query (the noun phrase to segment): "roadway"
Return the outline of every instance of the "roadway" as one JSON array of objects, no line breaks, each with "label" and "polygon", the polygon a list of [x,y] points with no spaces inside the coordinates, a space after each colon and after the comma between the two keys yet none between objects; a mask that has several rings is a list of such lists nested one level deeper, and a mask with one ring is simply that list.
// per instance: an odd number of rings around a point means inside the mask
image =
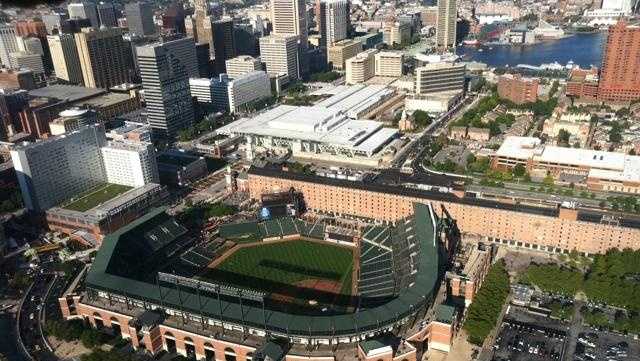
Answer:
[{"label": "roadway", "polygon": [[64,278],[57,272],[53,271],[53,255],[48,259],[41,263],[41,268],[34,274],[33,283],[29,289],[25,294],[20,306],[17,317],[18,339],[24,353],[28,354],[28,360],[53,361],[58,359],[53,353],[51,348],[47,341],[43,330],[45,326],[47,318],[60,318],[59,306],[57,301],[58,297],[63,294],[65,286]]}]

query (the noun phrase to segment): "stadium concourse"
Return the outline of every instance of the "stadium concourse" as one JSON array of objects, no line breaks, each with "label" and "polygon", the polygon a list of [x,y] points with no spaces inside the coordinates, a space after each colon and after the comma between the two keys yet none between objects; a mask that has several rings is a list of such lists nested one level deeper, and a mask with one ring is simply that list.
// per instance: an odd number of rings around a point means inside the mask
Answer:
[{"label": "stadium concourse", "polygon": [[427,349],[448,351],[456,329],[458,315],[451,306],[440,304],[441,287],[447,262],[447,233],[442,228],[447,222],[440,222],[429,204],[415,204],[413,214],[393,222],[380,223],[375,220],[362,220],[358,229],[345,229],[320,217],[312,220],[288,216],[266,220],[220,225],[216,239],[199,242],[189,236],[189,232],[162,209],[155,209],[105,239],[86,278],[83,287],[67,290],[59,302],[65,319],[83,319],[96,328],[110,328],[131,342],[134,348],[155,355],[163,351],[206,360],[244,361],[269,359],[278,360],[377,360],[417,361]]}]

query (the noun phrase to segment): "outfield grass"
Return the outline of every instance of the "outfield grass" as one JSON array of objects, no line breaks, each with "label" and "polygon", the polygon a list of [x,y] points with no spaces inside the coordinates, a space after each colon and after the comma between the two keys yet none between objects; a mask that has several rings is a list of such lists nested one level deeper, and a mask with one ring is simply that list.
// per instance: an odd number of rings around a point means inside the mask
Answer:
[{"label": "outfield grass", "polygon": [[257,289],[267,292],[278,292],[287,285],[294,285],[301,281],[311,279],[327,280],[338,282],[349,282],[348,286],[343,283],[341,289],[342,294],[351,294],[353,255],[351,250],[341,247],[302,240],[293,240],[286,242],[258,245],[240,249],[213,269],[208,269],[201,277],[206,280],[211,280],[253,289]]},{"label": "outfield grass", "polygon": [[131,189],[133,187],[115,184],[103,184],[88,191],[78,196],[72,201],[62,206],[62,208],[80,212],[84,212],[97,206]]}]

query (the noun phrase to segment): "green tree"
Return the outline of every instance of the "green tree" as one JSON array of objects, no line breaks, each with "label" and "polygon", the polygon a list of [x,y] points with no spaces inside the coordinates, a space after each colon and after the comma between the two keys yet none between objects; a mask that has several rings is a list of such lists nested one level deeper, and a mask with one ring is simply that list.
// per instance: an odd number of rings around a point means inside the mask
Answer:
[{"label": "green tree", "polygon": [[582,286],[583,276],[581,272],[571,270],[555,265],[530,265],[527,269],[523,276],[529,284],[533,284],[537,286],[545,292],[564,294],[568,296],[573,296]]},{"label": "green tree", "polygon": [[432,120],[433,120],[431,116],[426,112],[421,110],[416,110],[412,115],[416,124],[419,128],[424,128],[431,124]]},{"label": "green tree", "polygon": [[525,166],[521,164],[517,164],[513,169],[513,174],[514,176],[519,178],[525,176],[526,172],[526,170]]},{"label": "green tree", "polygon": [[558,133],[557,140],[558,144],[565,147],[568,147],[571,134],[566,130],[564,129],[560,129]]},{"label": "green tree", "polygon": [[492,265],[482,285],[468,311],[466,320],[463,326],[468,335],[469,342],[477,345],[481,345],[490,332],[495,327],[503,306],[509,293],[509,277],[504,265],[503,261],[499,261]]}]

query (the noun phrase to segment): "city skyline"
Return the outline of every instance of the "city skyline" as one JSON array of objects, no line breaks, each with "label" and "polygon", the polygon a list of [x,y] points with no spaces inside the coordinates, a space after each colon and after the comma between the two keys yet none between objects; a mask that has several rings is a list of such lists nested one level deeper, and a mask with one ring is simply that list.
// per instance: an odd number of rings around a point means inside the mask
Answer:
[{"label": "city skyline", "polygon": [[638,281],[640,246],[640,1],[440,0],[429,2],[381,2],[373,0],[262,0],[247,3],[200,0],[72,0],[64,3],[0,4],[0,331],[4,336],[0,359],[10,361],[146,361],[150,359],[204,361],[306,361],[637,360],[640,353],[640,285]]}]

